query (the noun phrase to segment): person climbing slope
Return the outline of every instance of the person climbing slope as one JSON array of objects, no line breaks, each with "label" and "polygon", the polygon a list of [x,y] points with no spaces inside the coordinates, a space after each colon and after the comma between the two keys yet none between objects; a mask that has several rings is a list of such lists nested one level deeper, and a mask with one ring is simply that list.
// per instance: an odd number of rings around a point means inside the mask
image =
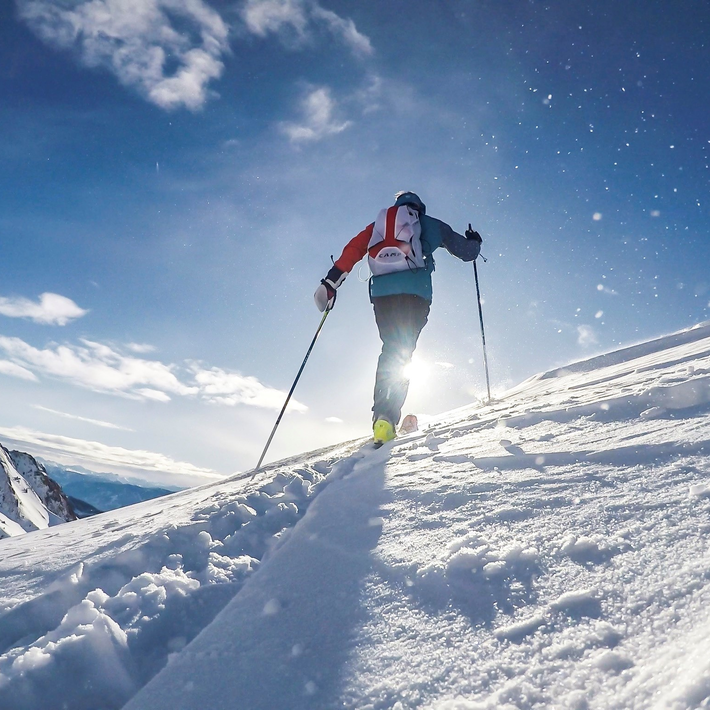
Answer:
[{"label": "person climbing slope", "polygon": [[418,195],[409,190],[396,193],[394,205],[380,210],[376,219],[349,242],[314,294],[316,305],[321,312],[332,309],[335,303],[337,290],[355,265],[367,254],[372,277],[369,290],[382,347],[377,366],[374,394],[373,417],[373,434],[376,445],[394,439],[409,385],[406,368],[411,361],[419,336],[428,318],[432,297],[433,251],[442,246],[451,254],[466,262],[474,261],[479,254],[482,241],[480,235],[469,226],[464,235],[458,234],[447,224],[426,214],[426,207]]}]

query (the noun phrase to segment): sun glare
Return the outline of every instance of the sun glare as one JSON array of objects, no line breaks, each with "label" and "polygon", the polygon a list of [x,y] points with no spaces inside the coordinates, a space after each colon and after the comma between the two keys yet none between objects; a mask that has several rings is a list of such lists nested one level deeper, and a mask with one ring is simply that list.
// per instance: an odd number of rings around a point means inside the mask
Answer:
[{"label": "sun glare", "polygon": [[413,383],[420,383],[428,379],[430,371],[430,366],[415,355],[413,359],[404,369],[404,373],[408,380],[409,380]]}]

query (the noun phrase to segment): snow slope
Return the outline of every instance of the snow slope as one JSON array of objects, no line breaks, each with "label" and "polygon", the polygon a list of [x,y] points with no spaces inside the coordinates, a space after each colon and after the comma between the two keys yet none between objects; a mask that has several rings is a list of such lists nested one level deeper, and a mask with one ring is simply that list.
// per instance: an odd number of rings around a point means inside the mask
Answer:
[{"label": "snow slope", "polygon": [[155,710],[318,708],[469,710],[485,708],[710,708],[710,323],[689,331],[531,378],[489,405],[461,409],[430,422],[427,429],[374,450],[358,441],[268,466],[253,479],[240,477],[0,543],[2,584],[0,631],[0,706],[9,710],[44,708]]}]

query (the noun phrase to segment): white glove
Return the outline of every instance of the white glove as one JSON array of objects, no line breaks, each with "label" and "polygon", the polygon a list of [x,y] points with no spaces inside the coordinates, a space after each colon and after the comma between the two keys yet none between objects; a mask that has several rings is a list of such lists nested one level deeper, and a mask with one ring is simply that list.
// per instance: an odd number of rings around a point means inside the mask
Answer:
[{"label": "white glove", "polygon": [[333,282],[324,278],[314,294],[314,299],[317,307],[320,312],[327,310],[331,310],[334,306],[337,294],[336,292],[336,288]]},{"label": "white glove", "polygon": [[316,305],[320,312],[333,309],[336,297],[336,291],[346,278],[347,274],[334,265],[327,274],[325,279],[321,280],[321,283],[314,295]]}]

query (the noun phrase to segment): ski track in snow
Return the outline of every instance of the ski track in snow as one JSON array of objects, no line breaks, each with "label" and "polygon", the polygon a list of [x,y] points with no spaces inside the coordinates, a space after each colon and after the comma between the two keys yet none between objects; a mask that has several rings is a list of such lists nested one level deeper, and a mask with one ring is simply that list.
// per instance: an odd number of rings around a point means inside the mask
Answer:
[{"label": "ski track in snow", "polygon": [[250,709],[479,710],[486,708],[710,708],[710,324],[532,378],[487,406],[476,405],[438,418],[428,428],[377,449],[354,442],[268,466],[252,481],[244,476],[1,542],[0,705],[3,709],[144,710]]}]

